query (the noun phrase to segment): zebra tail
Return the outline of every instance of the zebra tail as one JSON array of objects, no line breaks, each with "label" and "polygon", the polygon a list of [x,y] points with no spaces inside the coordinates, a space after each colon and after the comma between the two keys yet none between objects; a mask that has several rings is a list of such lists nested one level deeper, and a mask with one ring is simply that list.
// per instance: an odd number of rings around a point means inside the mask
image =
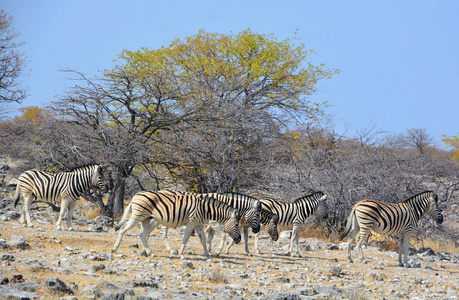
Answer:
[{"label": "zebra tail", "polygon": [[343,233],[339,238],[339,240],[341,240],[348,235],[353,226],[353,219],[355,214],[355,210],[353,208],[346,220],[346,225],[345,229]]},{"label": "zebra tail", "polygon": [[122,217],[118,224],[115,226],[114,230],[117,231],[125,224],[128,218],[128,216],[131,210],[132,202],[132,200],[127,207],[125,209]]},{"label": "zebra tail", "polygon": [[20,187],[19,183],[16,187],[15,195],[14,196],[13,200],[14,208],[16,207],[21,197],[20,198],[21,194],[20,191]]}]

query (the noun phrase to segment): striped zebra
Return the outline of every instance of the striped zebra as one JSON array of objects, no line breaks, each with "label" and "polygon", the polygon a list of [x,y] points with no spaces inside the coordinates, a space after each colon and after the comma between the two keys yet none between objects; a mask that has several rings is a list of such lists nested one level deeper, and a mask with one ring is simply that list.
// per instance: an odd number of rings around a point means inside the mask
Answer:
[{"label": "striped zebra", "polygon": [[[223,202],[236,209],[240,212],[240,225],[242,228],[247,227],[251,227],[253,232],[256,233],[260,231],[260,211],[261,205],[260,200],[250,196],[238,193],[231,192],[229,193],[217,193],[195,194],[168,189],[164,191],[174,194],[191,194],[200,197],[211,197]],[[221,254],[226,238],[225,232],[218,222],[211,221],[206,229],[207,237],[207,246],[209,251],[211,251],[211,242],[213,238],[215,230],[222,234],[222,238],[218,250],[216,253],[217,256]],[[275,231],[277,235],[277,224],[272,222],[269,223],[271,232]],[[248,254],[247,239],[248,233],[244,231],[246,247],[246,251]],[[167,236],[167,229],[166,231],[161,234]]]},{"label": "striped zebra", "polygon": [[346,221],[346,228],[340,238],[341,239],[348,235],[348,259],[352,263],[351,252],[351,245],[358,232],[361,231],[357,239],[357,248],[362,262],[366,263],[363,253],[362,246],[363,242],[367,239],[371,231],[384,235],[399,234],[399,266],[403,266],[402,259],[402,253],[404,253],[404,260],[405,266],[409,268],[410,266],[407,260],[407,256],[410,239],[418,222],[424,214],[431,216],[440,225],[443,221],[443,217],[437,205],[438,197],[433,191],[426,191],[407,199],[400,203],[387,203],[369,199],[363,200],[354,205]]},{"label": "striped zebra", "polygon": [[[187,242],[191,233],[195,229],[198,234],[204,250],[204,254],[210,259],[211,257],[207,249],[206,244],[203,226],[207,221],[212,220],[219,222],[223,224],[227,233],[234,239],[236,243],[240,242],[241,238],[239,226],[239,220],[240,216],[238,210],[233,208],[222,202],[210,197],[197,197],[191,194],[175,195],[166,191],[143,191],[134,195],[115,230],[117,231],[127,222],[123,229],[119,233],[117,239],[111,251],[113,253],[117,250],[126,231],[141,222],[141,231],[140,236],[146,255],[151,256],[152,252],[148,245],[147,240],[149,233],[155,228],[160,225],[174,228],[185,225],[186,227],[181,247],[178,254],[183,258],[183,253]],[[129,221],[127,221],[129,213],[132,208],[132,214]]]},{"label": "striped zebra", "polygon": [[60,199],[61,203],[59,217],[56,224],[57,230],[61,230],[61,222],[68,207],[67,226],[69,231],[73,230],[72,225],[72,218],[74,209],[76,202],[81,195],[92,188],[97,188],[106,194],[107,188],[103,174],[103,168],[99,165],[89,165],[76,168],[69,172],[46,172],[33,169],[26,171],[19,176],[14,199],[14,208],[16,206],[21,197],[25,199],[21,209],[20,223],[31,228],[33,227],[30,216],[30,206],[32,201],[39,199],[44,202],[57,203]]},{"label": "striped zebra", "polygon": [[[278,225],[278,219],[277,215],[263,209],[260,212],[260,222],[264,227],[273,241],[277,241],[279,237],[278,232],[277,223]],[[243,235],[245,243],[245,250],[246,254],[250,254],[248,247],[248,230],[249,226],[245,224],[242,228]],[[211,247],[210,245],[214,234],[214,230],[210,230],[209,226],[207,234],[207,241],[209,250],[210,252]],[[235,243],[231,240],[225,252],[228,254],[230,249]],[[254,249],[258,249],[257,245]],[[258,243],[258,238],[255,242]],[[259,233],[256,234],[257,238]]]},{"label": "striped zebra", "polygon": [[[290,203],[281,202],[271,198],[261,198],[262,210],[266,210],[278,216],[278,226],[293,227],[291,241],[288,255],[301,257],[298,244],[299,242],[299,235],[301,227],[306,222],[308,217],[318,210],[325,210],[325,205],[326,195],[322,192],[319,191],[309,195],[301,197]],[[261,253],[258,247],[258,235],[255,235],[255,249],[256,253]],[[293,245],[295,241],[297,250],[295,255],[293,251],[294,246]]]}]

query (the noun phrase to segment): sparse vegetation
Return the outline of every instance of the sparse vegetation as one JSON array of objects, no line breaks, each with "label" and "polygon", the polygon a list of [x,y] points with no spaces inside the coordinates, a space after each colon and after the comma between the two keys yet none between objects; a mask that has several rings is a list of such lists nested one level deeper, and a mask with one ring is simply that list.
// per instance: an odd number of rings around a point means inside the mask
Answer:
[{"label": "sparse vegetation", "polygon": [[229,282],[228,278],[227,277],[222,269],[218,268],[211,270],[209,274],[209,279],[212,283],[219,284],[228,284]]}]

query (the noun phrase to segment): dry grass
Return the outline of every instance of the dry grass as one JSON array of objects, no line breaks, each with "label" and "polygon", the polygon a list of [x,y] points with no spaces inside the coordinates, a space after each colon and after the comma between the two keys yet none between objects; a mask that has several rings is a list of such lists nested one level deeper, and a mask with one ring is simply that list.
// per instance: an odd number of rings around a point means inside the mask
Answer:
[{"label": "dry grass", "polygon": [[96,217],[101,215],[101,212],[99,207],[94,205],[90,205],[86,206],[82,213],[83,213],[84,217],[88,219],[92,219]]},{"label": "dry grass", "polygon": [[318,224],[320,225],[314,224],[316,225],[309,225],[303,226],[300,232],[300,237],[303,238],[316,238],[323,241],[330,242],[330,243],[338,241],[339,235],[336,233],[331,233],[326,229],[325,224]]},{"label": "dry grass", "polygon": [[[410,246],[417,249],[423,246],[431,247],[435,251],[442,251],[454,253],[459,253],[459,249],[452,240],[434,239],[429,238],[424,240],[417,240],[413,238],[410,242]],[[323,241],[331,243],[337,243],[341,242],[339,239],[340,234],[336,233],[329,233],[324,226],[309,225],[303,227],[300,233],[300,237],[305,238],[316,238]],[[367,243],[372,244],[384,251],[389,251],[398,252],[398,237],[386,236],[372,233],[370,236]]]},{"label": "dry grass", "polygon": [[450,240],[438,240],[430,239],[430,238],[425,240],[419,241],[412,241],[410,244],[416,248],[421,248],[419,247],[426,246],[431,248],[435,251],[442,251],[454,253],[459,253],[459,248],[457,248],[454,242]]},{"label": "dry grass", "polygon": [[229,281],[224,272],[222,272],[220,268],[216,268],[218,269],[212,270],[209,274],[209,279],[212,283],[221,284],[228,284]]},{"label": "dry grass", "polygon": [[370,299],[369,294],[361,290],[356,290],[348,289],[344,294],[344,298],[346,298],[356,300],[365,300]]}]

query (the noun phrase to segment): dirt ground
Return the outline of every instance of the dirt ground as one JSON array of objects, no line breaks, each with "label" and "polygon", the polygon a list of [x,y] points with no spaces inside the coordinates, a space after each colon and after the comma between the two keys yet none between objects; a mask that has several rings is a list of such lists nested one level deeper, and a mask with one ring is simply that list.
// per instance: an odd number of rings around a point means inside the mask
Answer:
[{"label": "dirt ground", "polygon": [[[155,257],[145,257],[140,255],[141,250],[138,229],[133,229],[127,233],[118,251],[110,257],[109,253],[117,237],[112,227],[100,232],[91,232],[91,226],[74,226],[75,231],[55,231],[55,224],[42,224],[35,222],[35,228],[22,228],[17,220],[0,221],[0,238],[8,242],[14,236],[23,236],[31,249],[3,249],[0,253],[14,255],[14,261],[1,260],[0,279],[12,279],[19,274],[23,276],[23,281],[43,284],[48,277],[57,277],[73,289],[78,299],[95,298],[83,293],[85,287],[93,285],[103,286],[107,282],[122,288],[131,289],[137,296],[154,290],[167,298],[184,297],[215,297],[219,294],[227,298],[239,297],[246,298],[271,298],[279,292],[294,292],[319,299],[322,292],[328,298],[373,299],[383,298],[456,299],[458,294],[459,278],[459,263],[439,259],[435,256],[411,256],[421,266],[417,268],[402,268],[398,266],[396,253],[369,247],[363,251],[370,263],[348,263],[345,252],[316,239],[301,239],[303,257],[289,257],[285,253],[286,238],[274,243],[265,236],[260,240],[264,255],[245,255],[242,243],[233,247],[231,253],[207,260],[197,237],[191,237],[187,245],[184,261],[167,253],[158,230],[153,232],[149,240],[150,247],[154,250]],[[179,229],[171,229],[169,241],[177,250],[180,246],[182,236]],[[49,297],[44,289],[38,289],[37,294]],[[219,241],[219,235],[214,238],[214,248]],[[34,267],[36,259],[43,267]],[[248,246],[253,250],[253,237]],[[158,287],[147,283],[156,282]]]}]

